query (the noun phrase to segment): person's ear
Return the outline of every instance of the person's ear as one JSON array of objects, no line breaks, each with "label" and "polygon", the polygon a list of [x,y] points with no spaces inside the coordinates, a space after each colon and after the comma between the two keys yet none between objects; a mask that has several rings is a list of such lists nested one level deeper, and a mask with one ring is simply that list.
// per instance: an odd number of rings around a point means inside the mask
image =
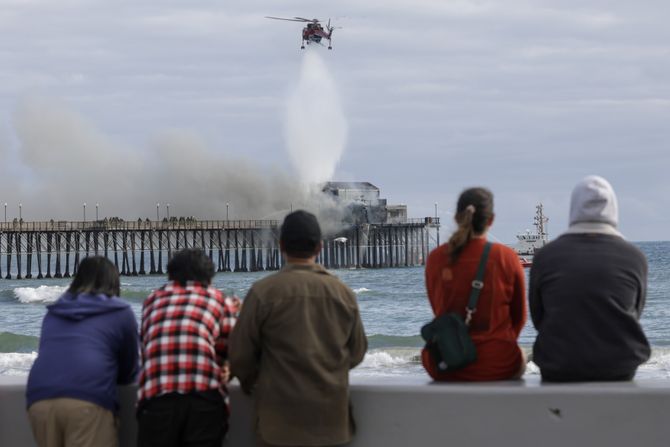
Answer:
[{"label": "person's ear", "polygon": [[495,219],[495,214],[492,214],[492,215],[489,219],[487,224],[489,227],[492,226],[493,223]]},{"label": "person's ear", "polygon": [[321,240],[317,245],[315,249],[314,255],[317,256],[319,255],[323,247],[323,243]]}]

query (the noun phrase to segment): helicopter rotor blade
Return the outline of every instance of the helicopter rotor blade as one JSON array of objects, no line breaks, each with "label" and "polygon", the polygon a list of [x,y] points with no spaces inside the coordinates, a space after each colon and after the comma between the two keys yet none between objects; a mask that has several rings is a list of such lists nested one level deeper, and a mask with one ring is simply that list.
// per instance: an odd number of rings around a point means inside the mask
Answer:
[{"label": "helicopter rotor blade", "polygon": [[271,19],[288,21],[301,22],[309,22],[309,20],[303,19],[284,18],[278,17],[269,16],[265,16],[265,18]]},{"label": "helicopter rotor blade", "polygon": [[301,17],[294,17],[294,19],[297,19],[306,22],[318,23],[320,22],[319,20],[315,18],[313,19],[309,19]]}]

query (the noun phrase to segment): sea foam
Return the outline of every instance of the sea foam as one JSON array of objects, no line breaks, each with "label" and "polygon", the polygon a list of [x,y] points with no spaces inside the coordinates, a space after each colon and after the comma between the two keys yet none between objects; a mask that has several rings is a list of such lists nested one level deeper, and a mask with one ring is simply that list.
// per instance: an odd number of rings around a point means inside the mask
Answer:
[{"label": "sea foam", "polygon": [[67,289],[67,286],[49,286],[44,285],[37,287],[19,287],[14,289],[14,294],[20,302],[25,304],[32,303],[48,303],[56,301]]},{"label": "sea foam", "polygon": [[367,352],[362,363],[353,371],[353,375],[364,376],[394,376],[413,375],[419,373],[421,369],[419,357],[419,350],[414,348],[390,348],[386,349],[372,349]]},{"label": "sea foam", "polygon": [[352,290],[357,294],[360,294],[365,292],[369,292],[370,290],[370,289],[363,287],[359,287],[361,288],[356,288]]},{"label": "sea foam", "polygon": [[0,353],[0,375],[15,376],[24,376],[28,374],[32,365],[37,357],[36,351],[31,353]]}]

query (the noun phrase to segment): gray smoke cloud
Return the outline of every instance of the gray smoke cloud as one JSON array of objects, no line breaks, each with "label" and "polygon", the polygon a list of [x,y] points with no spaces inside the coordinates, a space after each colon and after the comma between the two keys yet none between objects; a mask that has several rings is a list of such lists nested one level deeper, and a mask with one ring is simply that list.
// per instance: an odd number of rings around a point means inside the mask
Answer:
[{"label": "gray smoke cloud", "polygon": [[[17,163],[9,169],[6,163],[0,184],[4,192],[0,201],[14,200],[10,210],[19,202],[23,203],[24,220],[80,220],[83,216],[83,203],[87,203],[87,219],[95,218],[95,204],[99,203],[100,218],[116,216],[129,220],[156,217],[156,203],[160,203],[160,218],[166,217],[166,204],[170,203],[170,216],[194,216],[199,219],[225,219],[228,203],[230,219],[282,219],[291,207],[307,209],[318,214],[327,232],[338,228],[338,204],[323,194],[316,184],[296,182],[293,173],[263,167],[243,158],[222,153],[210,147],[193,132],[174,130],[164,132],[147,147],[135,148],[120,143],[96,129],[92,124],[57,100],[31,97],[23,99],[15,111],[13,123],[17,144]],[[5,160],[11,158],[6,140],[0,137],[0,149]]]}]

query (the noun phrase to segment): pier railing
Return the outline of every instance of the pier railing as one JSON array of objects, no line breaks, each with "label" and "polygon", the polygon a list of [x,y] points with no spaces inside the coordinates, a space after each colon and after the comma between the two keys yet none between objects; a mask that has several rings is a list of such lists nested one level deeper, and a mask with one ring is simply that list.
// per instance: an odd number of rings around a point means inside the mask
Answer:
[{"label": "pier railing", "polygon": [[[18,221],[0,222],[0,231],[9,232],[81,231],[116,231],[165,230],[178,230],[182,229],[193,230],[260,229],[276,229],[282,224],[280,220],[200,220],[188,219],[178,219],[154,221],[148,219],[132,221],[128,221],[117,219],[111,219],[88,221]],[[426,217],[422,218],[410,218],[398,223],[376,224],[380,226],[409,225],[427,225],[440,226],[440,220],[436,217]]]},{"label": "pier railing", "polygon": [[[113,261],[122,275],[162,274],[167,263],[174,252],[184,248],[199,248],[206,251],[218,271],[254,271],[279,269],[283,264],[279,241],[280,220],[199,220],[192,218],[175,218],[158,221],[145,220],[127,221],[117,218],[91,221],[57,221],[27,222],[19,220],[0,223],[0,278],[36,278],[67,277],[76,272],[80,259],[92,255],[101,255]],[[428,217],[381,224],[364,224],[342,223],[338,232],[324,235],[322,249],[316,260],[329,268],[378,268],[423,265],[431,246],[431,233],[435,234],[435,242],[439,245],[439,219]]]},{"label": "pier railing", "polygon": [[165,220],[161,221],[141,220],[134,221],[116,220],[76,221],[27,221],[0,222],[0,231],[42,232],[47,231],[111,231],[115,230],[124,231],[157,230],[175,230],[179,229],[198,230],[231,229],[271,229],[278,228],[282,222],[278,220],[205,220],[185,219],[183,220]]}]

